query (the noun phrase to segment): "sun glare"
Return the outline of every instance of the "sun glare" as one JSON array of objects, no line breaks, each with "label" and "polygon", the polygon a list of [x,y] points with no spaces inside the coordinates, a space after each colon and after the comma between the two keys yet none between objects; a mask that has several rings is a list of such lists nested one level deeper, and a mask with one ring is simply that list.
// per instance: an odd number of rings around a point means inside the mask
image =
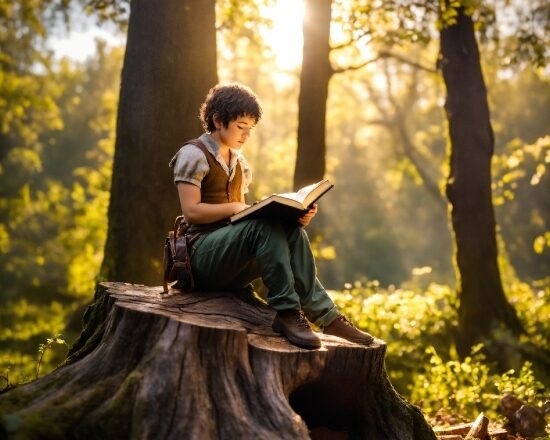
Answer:
[{"label": "sun glare", "polygon": [[122,46],[125,42],[125,36],[115,31],[98,27],[94,22],[86,23],[84,29],[73,29],[69,32],[64,29],[55,29],[54,36],[49,40],[48,44],[57,58],[67,57],[75,61],[81,62],[85,61],[88,57],[93,56],[97,49],[96,40],[101,40],[107,43],[108,46]]},{"label": "sun glare", "polygon": [[305,5],[303,0],[277,0],[274,6],[266,11],[273,21],[273,28],[266,31],[264,37],[266,42],[271,48],[276,58],[277,65],[284,70],[292,70],[301,65],[303,44],[302,23],[305,11]]}]

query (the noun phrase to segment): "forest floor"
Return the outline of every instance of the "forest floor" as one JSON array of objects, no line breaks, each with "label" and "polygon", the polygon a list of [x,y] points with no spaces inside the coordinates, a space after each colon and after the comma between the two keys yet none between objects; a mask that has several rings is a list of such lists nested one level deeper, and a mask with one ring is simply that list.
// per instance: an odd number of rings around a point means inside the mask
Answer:
[{"label": "forest floor", "polygon": [[[546,423],[544,417],[535,419],[522,417],[514,425],[510,423],[503,425],[502,422],[490,422],[481,412],[475,421],[467,422],[461,421],[461,417],[447,414],[441,416],[437,416],[430,422],[439,440],[468,440],[472,439],[493,440],[536,440],[550,439],[550,424]],[[483,419],[486,423],[483,427]],[[537,432],[536,436],[533,432]]]}]

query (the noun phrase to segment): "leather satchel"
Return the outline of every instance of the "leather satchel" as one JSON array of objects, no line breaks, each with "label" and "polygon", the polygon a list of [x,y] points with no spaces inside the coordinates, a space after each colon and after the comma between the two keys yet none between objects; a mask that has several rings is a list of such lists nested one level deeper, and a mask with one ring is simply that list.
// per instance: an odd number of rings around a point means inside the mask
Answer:
[{"label": "leather satchel", "polygon": [[164,269],[163,290],[166,294],[169,288],[168,283],[175,282],[171,287],[188,293],[194,289],[194,281],[192,273],[189,251],[189,237],[187,233],[189,225],[183,216],[178,216],[175,221],[173,230],[168,232],[164,248]]}]

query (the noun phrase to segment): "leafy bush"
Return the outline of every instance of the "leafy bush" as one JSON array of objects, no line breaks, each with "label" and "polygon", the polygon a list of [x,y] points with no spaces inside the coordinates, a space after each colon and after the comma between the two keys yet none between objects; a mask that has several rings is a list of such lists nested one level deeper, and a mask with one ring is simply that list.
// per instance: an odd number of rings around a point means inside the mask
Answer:
[{"label": "leafy bush", "polygon": [[550,315],[550,276],[545,279],[534,281],[531,285],[516,279],[508,286],[508,294],[510,301],[514,306],[528,333],[530,342],[541,347],[550,347],[550,323],[548,319]]},{"label": "leafy bush", "polygon": [[353,286],[348,283],[343,291],[330,291],[331,295],[338,307],[360,327],[387,343],[387,358],[388,371],[395,387],[402,393],[406,393],[407,387],[412,381],[414,374],[421,371],[429,359],[425,349],[429,346],[435,346],[442,351],[450,351],[452,346],[452,335],[457,324],[456,301],[456,294],[450,287],[431,283],[425,292],[419,293],[406,289],[387,288],[383,290],[375,280],[365,283],[356,282]]},{"label": "leafy bush", "polygon": [[[9,383],[14,384],[25,382],[35,378],[37,360],[42,353],[40,351],[41,343],[45,340],[49,343],[48,335],[56,335],[65,331],[68,318],[75,310],[76,303],[69,306],[64,306],[58,302],[41,305],[34,304],[24,299],[16,301],[7,301],[4,308],[0,309],[0,320],[3,324],[0,330],[0,376],[9,378]],[[63,359],[67,350],[62,350],[58,347],[54,349],[49,348],[48,352],[44,356],[41,362],[40,373],[45,374],[53,370]],[[8,379],[4,379],[0,384],[0,390],[7,384]]]},{"label": "leafy bush", "polygon": [[411,388],[411,400],[420,405],[428,416],[434,416],[442,411],[455,413],[468,420],[473,420],[482,410],[492,420],[500,417],[497,410],[501,397],[506,393],[511,392],[526,403],[541,407],[544,401],[544,386],[535,379],[531,363],[525,362],[517,375],[515,371],[511,370],[501,375],[492,373],[482,351],[482,345],[478,345],[472,348],[471,356],[467,356],[463,361],[455,360],[445,361],[439,356],[434,347],[429,347],[425,350],[431,357],[425,373],[418,374]]},{"label": "leafy bush", "polygon": [[[512,392],[519,398],[533,405],[541,405],[544,386],[539,380],[546,378],[528,362],[523,363],[519,354],[509,361],[519,366],[500,375],[487,360],[482,351],[489,352],[506,347],[511,354],[528,351],[526,341],[508,341],[505,333],[497,337],[499,347],[474,347],[471,355],[460,361],[455,350],[453,337],[457,324],[457,300],[455,290],[448,286],[431,284],[422,292],[401,288],[381,288],[376,280],[365,283],[346,284],[344,291],[330,291],[332,297],[341,310],[361,328],[373,334],[387,343],[386,365],[393,384],[400,392],[421,405],[428,415],[433,415],[442,409],[448,410],[466,419],[473,419],[481,410],[495,418],[498,401],[504,392]],[[529,334],[529,342],[543,347],[549,345],[550,323],[545,317],[550,313],[550,284],[547,279],[530,284],[516,282],[508,285],[508,294]]]}]

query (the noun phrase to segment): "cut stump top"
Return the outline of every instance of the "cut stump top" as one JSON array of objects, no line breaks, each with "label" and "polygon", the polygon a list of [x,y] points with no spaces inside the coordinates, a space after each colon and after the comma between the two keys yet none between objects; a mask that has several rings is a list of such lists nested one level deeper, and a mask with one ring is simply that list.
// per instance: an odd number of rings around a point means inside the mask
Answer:
[{"label": "cut stump top", "polygon": [[[137,311],[164,316],[179,322],[212,329],[244,331],[247,333],[248,343],[256,347],[276,351],[312,351],[292,345],[286,338],[274,332],[271,327],[276,312],[258,298],[241,291],[215,292],[199,291],[190,293],[172,289],[165,295],[160,287],[155,287],[117,282],[105,282],[100,284],[105,287],[118,306]],[[355,347],[359,349],[385,349],[385,341],[376,338],[374,343],[366,347],[335,336],[319,333],[323,346],[317,350],[321,351],[337,347]]]}]

